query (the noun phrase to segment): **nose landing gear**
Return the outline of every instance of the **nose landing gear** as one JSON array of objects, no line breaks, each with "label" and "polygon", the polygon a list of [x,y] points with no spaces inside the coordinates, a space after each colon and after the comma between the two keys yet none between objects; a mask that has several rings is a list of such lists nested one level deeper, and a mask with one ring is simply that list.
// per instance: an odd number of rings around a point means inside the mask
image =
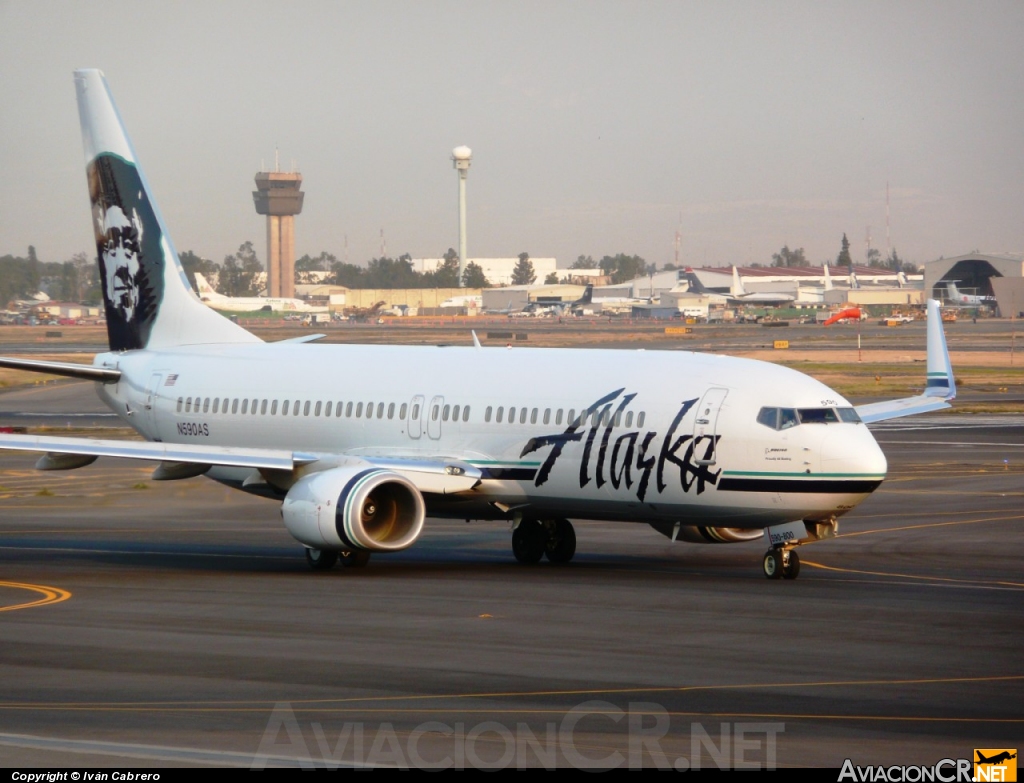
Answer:
[{"label": "nose landing gear", "polygon": [[763,559],[763,569],[765,577],[769,579],[796,579],[800,569],[800,560],[795,550],[788,548],[773,548],[766,552]]}]

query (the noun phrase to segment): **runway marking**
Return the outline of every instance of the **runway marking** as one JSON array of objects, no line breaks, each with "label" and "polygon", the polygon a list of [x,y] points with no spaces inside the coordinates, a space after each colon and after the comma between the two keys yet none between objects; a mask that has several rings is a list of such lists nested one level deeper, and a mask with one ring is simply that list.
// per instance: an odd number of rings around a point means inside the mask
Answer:
[{"label": "runway marking", "polygon": [[296,562],[296,557],[288,557],[280,555],[213,553],[182,551],[139,550],[125,549],[110,549],[58,547],[16,546],[0,545],[0,550],[58,552],[92,554],[139,555],[174,557],[180,556],[191,557],[249,559],[275,559]]},{"label": "runway marking", "polygon": [[868,575],[911,580],[918,580],[924,582],[937,582],[968,586],[977,589],[1024,588],[1024,583],[1020,583],[1005,581],[968,580],[934,576],[926,576],[888,572],[871,571],[828,566],[823,564],[802,559],[801,564],[820,569],[830,571],[854,574]]},{"label": "runway marking", "polygon": [[989,517],[967,520],[956,520],[886,528],[880,528],[840,534],[835,538],[847,538],[872,534],[939,527],[978,524],[990,522],[1024,520],[1024,515],[1020,514],[1005,516]]},{"label": "runway marking", "polygon": [[5,587],[9,588],[27,590],[42,594],[42,598],[33,601],[7,606],[0,607],[0,612],[14,611],[59,603],[67,600],[72,596],[71,592],[58,588],[40,585],[4,581],[0,581],[0,588]]},{"label": "runway marking", "polygon": [[[21,702],[0,703],[0,710],[34,711],[57,710],[87,711],[134,712],[156,711],[161,712],[248,712],[267,709],[283,701],[321,711],[333,711],[324,705],[349,705],[356,708],[362,703],[380,703],[452,700],[456,701],[487,698],[518,698],[564,696],[604,696],[628,694],[675,693],[718,691],[880,686],[985,683],[1024,681],[1024,674],[971,677],[849,680],[677,686],[661,686],[618,688],[483,692],[392,696],[372,696],[318,699],[291,699],[168,701],[136,702],[54,702],[45,704]],[[966,718],[973,721],[990,722],[1024,722],[1024,718]],[[530,712],[566,712],[563,710],[529,709]],[[410,709],[407,711],[429,711],[437,708]],[[933,718],[933,720],[961,720],[961,718]],[[340,708],[335,711],[351,712],[350,707]],[[372,708],[360,708],[364,712],[376,711]],[[925,718],[904,717],[905,721]],[[498,712],[502,710],[479,710],[483,712]],[[727,713],[706,713],[716,715]]]}]

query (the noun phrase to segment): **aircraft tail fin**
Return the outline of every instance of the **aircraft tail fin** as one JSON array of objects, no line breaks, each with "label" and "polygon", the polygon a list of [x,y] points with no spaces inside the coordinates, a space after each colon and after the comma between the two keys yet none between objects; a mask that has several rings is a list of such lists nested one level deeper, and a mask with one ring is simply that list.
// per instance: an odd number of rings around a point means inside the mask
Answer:
[{"label": "aircraft tail fin", "polygon": [[689,291],[698,294],[705,294],[709,293],[705,287],[691,267],[686,267],[684,271],[684,275],[689,287]]},{"label": "aircraft tail fin", "polygon": [[228,298],[215,290],[201,273],[195,272],[195,278],[200,298],[204,298],[210,301],[220,301]]},{"label": "aircraft tail fin", "polygon": [[732,268],[733,278],[732,287],[730,293],[734,296],[742,296],[747,294],[744,288],[737,268],[734,264]]},{"label": "aircraft tail fin", "polygon": [[102,72],[95,69],[81,69],[74,72],[93,222],[110,348],[115,351],[149,348],[156,349],[195,344],[261,342],[255,336],[206,307],[193,292],[163,222]]},{"label": "aircraft tail fin", "polygon": [[942,324],[939,302],[930,298],[927,303],[927,334],[926,385],[923,393],[919,396],[856,406],[856,410],[865,423],[869,423],[916,414],[935,411],[951,407],[950,402],[956,397],[956,387]]},{"label": "aircraft tail fin", "polygon": [[584,305],[592,303],[593,288],[593,284],[587,284],[582,295],[573,305]]},{"label": "aircraft tail fin", "polygon": [[829,291],[833,290],[832,279],[830,273],[829,264],[827,260],[823,265],[824,275],[824,290]]}]

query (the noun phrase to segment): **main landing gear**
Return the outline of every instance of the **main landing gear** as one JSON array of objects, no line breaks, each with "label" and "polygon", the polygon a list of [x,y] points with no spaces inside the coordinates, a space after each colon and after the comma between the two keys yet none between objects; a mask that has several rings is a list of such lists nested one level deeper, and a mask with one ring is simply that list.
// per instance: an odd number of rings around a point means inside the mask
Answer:
[{"label": "main landing gear", "polygon": [[518,561],[525,564],[535,564],[545,557],[552,563],[567,563],[573,558],[576,548],[576,536],[573,526],[567,519],[556,520],[521,520],[513,530],[512,539],[513,554]]},{"label": "main landing gear", "polygon": [[763,569],[765,577],[769,579],[796,579],[800,569],[800,561],[796,551],[790,548],[773,548],[766,552],[763,559]]},{"label": "main landing gear", "polygon": [[332,568],[340,561],[343,567],[349,568],[360,567],[365,567],[369,561],[371,553],[366,550],[356,550],[344,551],[310,548],[306,548],[305,553],[307,564],[315,571],[326,571]]}]

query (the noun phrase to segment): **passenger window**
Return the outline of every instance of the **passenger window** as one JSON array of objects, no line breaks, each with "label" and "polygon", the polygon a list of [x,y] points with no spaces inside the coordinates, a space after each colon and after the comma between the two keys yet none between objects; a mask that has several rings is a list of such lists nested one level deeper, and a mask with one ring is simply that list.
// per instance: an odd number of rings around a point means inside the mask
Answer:
[{"label": "passenger window", "polygon": [[192,399],[190,396],[188,399],[187,397],[185,411],[187,413],[191,412],[192,403]]},{"label": "passenger window", "polygon": [[407,404],[403,403],[400,408],[399,415],[399,419],[404,421],[406,417],[407,409]]},{"label": "passenger window", "polygon": [[625,424],[626,428],[630,428],[632,425],[633,415],[633,411],[628,411],[626,414]]},{"label": "passenger window", "polygon": [[510,406],[508,414],[508,423],[514,423],[515,419],[516,409],[514,406]]},{"label": "passenger window", "polygon": [[411,420],[418,420],[420,416],[420,404],[417,403],[412,406]]},{"label": "passenger window", "polygon": [[359,419],[362,415],[363,403],[359,402],[356,406],[355,417]]},{"label": "passenger window", "polygon": [[563,410],[559,408],[556,412],[555,424],[560,426],[562,424]]},{"label": "passenger window", "polygon": [[390,403],[388,407],[388,414],[387,416],[389,420],[394,418],[395,407],[395,403]]},{"label": "passenger window", "polygon": [[239,401],[236,397],[232,402],[232,414],[237,414],[238,410]]},{"label": "passenger window", "polygon": [[[296,400],[293,406],[293,416],[299,416],[301,411],[300,401]],[[308,406],[309,404],[307,400],[306,404],[307,408],[307,415],[308,413]]]},{"label": "passenger window", "polygon": [[348,402],[346,406],[345,417],[352,417],[353,407],[353,402]]},{"label": "passenger window", "polygon": [[639,412],[637,420],[637,427],[639,428],[644,426],[645,416],[645,412]]},{"label": "passenger window", "polygon": [[531,424],[536,424],[538,416],[538,408],[533,408],[531,412],[530,421]]},{"label": "passenger window", "polygon": [[251,415],[257,415],[258,411],[258,407],[259,401],[258,399],[253,399],[251,406]]},{"label": "passenger window", "polygon": [[336,410],[336,417],[340,418],[343,414],[344,407],[343,402],[339,401],[335,406]]},{"label": "passenger window", "polygon": [[466,405],[463,409],[462,422],[468,422],[470,411],[470,406]]},{"label": "passenger window", "polygon": [[488,406],[485,410],[485,423],[489,423],[491,421],[492,411],[492,406]]},{"label": "passenger window", "polygon": [[458,421],[460,412],[460,405],[455,405],[452,410],[452,421]]},{"label": "passenger window", "polygon": [[503,419],[503,406],[498,406],[496,414],[496,423],[502,423]]},{"label": "passenger window", "polygon": [[543,416],[543,424],[546,425],[550,423],[551,409],[545,409]]},{"label": "passenger window", "polygon": [[445,405],[442,410],[442,421],[448,421],[451,410],[451,405]]},{"label": "passenger window", "polygon": [[520,417],[519,422],[523,425],[526,421],[527,415],[529,410],[525,407],[520,410]]},{"label": "passenger window", "polygon": [[435,404],[432,408],[431,413],[431,421],[437,421],[439,413],[440,406]]},{"label": "passenger window", "polygon": [[311,407],[311,401],[307,400],[304,404],[303,409],[303,416],[309,416]]},{"label": "passenger window", "polygon": [[203,403],[203,413],[204,413],[208,412],[210,403],[210,398],[204,398]]},{"label": "passenger window", "polygon": [[[332,412],[333,405],[333,401],[327,401],[324,407],[323,414],[325,418],[330,417]],[[319,411],[318,409],[317,415],[319,415]],[[318,406],[319,409],[319,403]]]},{"label": "passenger window", "polygon": [[378,403],[377,414],[377,418],[379,419],[383,418],[384,408],[384,403]]},{"label": "passenger window", "polygon": [[613,427],[618,427],[621,425],[622,413],[621,409],[615,412]]},{"label": "passenger window", "polygon": [[217,414],[219,410],[219,406],[220,400],[219,398],[214,398],[213,403],[212,409],[212,413]]},{"label": "passenger window", "polygon": [[183,409],[183,398],[178,397],[177,401],[176,412],[180,413]]},{"label": "passenger window", "polygon": [[576,423],[575,418],[575,409],[569,409],[567,416],[567,422],[568,426],[575,426]]},{"label": "passenger window", "polygon": [[289,410],[289,400],[284,400],[282,406],[282,415],[287,417]]},{"label": "passenger window", "polygon": [[271,415],[277,415],[278,403],[276,399],[271,402],[271,412],[270,410]]},{"label": "passenger window", "polygon": [[242,400],[241,409],[241,413],[244,414],[247,412],[248,406],[248,399],[244,399]]},{"label": "passenger window", "polygon": [[262,402],[261,407],[261,415],[267,415],[268,400],[264,399]]},{"label": "passenger window", "polygon": [[779,411],[779,422],[778,429],[783,430],[799,425],[796,410],[792,409],[784,408]]},{"label": "passenger window", "polygon": [[601,417],[600,424],[603,427],[607,427],[611,419],[611,413],[610,408],[606,408],[603,413]]}]

